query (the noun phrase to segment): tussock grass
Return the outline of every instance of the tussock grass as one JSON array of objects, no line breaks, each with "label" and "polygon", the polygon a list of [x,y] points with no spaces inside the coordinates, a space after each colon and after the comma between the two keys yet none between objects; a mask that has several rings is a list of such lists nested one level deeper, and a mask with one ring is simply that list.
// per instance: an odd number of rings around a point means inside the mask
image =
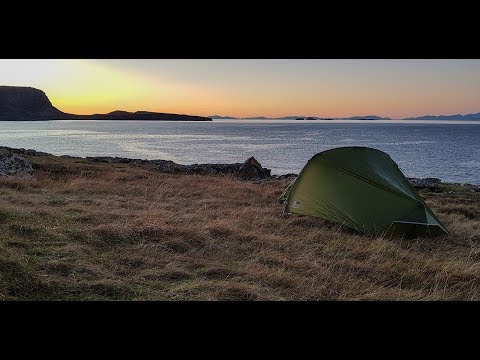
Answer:
[{"label": "tussock grass", "polygon": [[139,165],[91,163],[81,159],[40,156],[29,158],[35,168],[35,180],[0,179],[0,300],[396,300],[480,300],[480,193],[471,193],[468,187],[446,185],[443,192],[421,191],[422,195],[450,231],[449,235],[428,239],[408,239],[366,236],[320,219],[302,216],[284,216],[277,198],[288,184],[289,180],[273,180],[260,183],[244,182],[228,176],[175,175],[162,173]]}]

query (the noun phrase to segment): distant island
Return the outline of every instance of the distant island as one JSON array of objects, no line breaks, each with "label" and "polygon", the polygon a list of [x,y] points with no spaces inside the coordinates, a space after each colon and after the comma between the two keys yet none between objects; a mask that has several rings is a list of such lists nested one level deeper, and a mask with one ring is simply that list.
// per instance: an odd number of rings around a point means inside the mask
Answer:
[{"label": "distant island", "polygon": [[130,112],[119,110],[104,114],[81,115],[66,113],[61,111],[52,105],[46,94],[41,90],[30,87],[4,86],[0,86],[0,120],[18,121],[25,120],[35,121],[38,120],[162,120],[185,121],[213,121],[208,117],[195,116],[182,114],[161,113],[144,111]]},{"label": "distant island", "polygon": [[239,118],[228,116],[212,115],[207,117],[210,117],[208,118],[217,119],[237,119]]},{"label": "distant island", "polygon": [[[375,115],[355,116],[334,118],[320,117],[299,115],[295,116],[275,117],[270,117],[260,116],[254,117],[242,118],[227,116],[214,115],[210,118],[217,119],[225,119],[248,120],[258,119],[263,120],[393,120],[388,117],[383,117]],[[463,115],[459,114],[451,115],[428,115],[417,117],[411,117],[398,120],[480,120],[480,113],[472,113]]]},{"label": "distant island", "polygon": [[269,117],[261,116],[241,118],[228,116],[212,115],[211,118],[214,119],[226,119],[249,120],[391,120],[391,118],[386,117],[382,117],[374,115],[360,116],[354,116],[346,118],[331,118],[310,116],[300,115],[280,117]]},{"label": "distant island", "polygon": [[432,115],[428,115],[417,117],[404,118],[406,119],[404,120],[480,120],[480,113],[470,113],[472,114],[460,115],[462,114],[448,115],[440,115],[436,116]]},{"label": "distant island", "polygon": [[[130,112],[126,111],[118,110],[103,114],[80,115],[76,114],[66,113],[53,106],[45,93],[41,90],[32,87],[10,86],[0,86],[0,121],[17,121],[26,120],[30,121],[43,120],[159,120],[182,121],[212,121],[212,119],[254,120],[391,120],[391,118],[374,115],[354,116],[349,117],[333,118],[315,116],[295,115],[280,117],[269,117],[261,116],[241,118],[231,116],[213,115],[208,117],[180,114],[143,111]],[[401,120],[480,120],[480,111],[479,113],[446,115],[427,115],[423,116],[406,118]]]},{"label": "distant island", "polygon": [[391,120],[391,118],[386,117],[382,117],[374,115],[368,115],[366,116],[354,116],[346,118],[342,118],[340,119],[347,120]]}]

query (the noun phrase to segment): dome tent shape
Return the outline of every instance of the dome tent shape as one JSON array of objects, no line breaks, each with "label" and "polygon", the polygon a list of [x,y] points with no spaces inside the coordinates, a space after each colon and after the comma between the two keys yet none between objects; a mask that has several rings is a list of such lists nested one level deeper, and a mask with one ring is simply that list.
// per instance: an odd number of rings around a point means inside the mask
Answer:
[{"label": "dome tent shape", "polygon": [[318,153],[311,158],[298,175],[279,197],[284,203],[284,213],[294,213],[319,217],[341,224],[361,232],[371,234],[391,233],[410,236],[432,236],[449,233],[387,153],[375,149],[366,147],[341,147]]}]

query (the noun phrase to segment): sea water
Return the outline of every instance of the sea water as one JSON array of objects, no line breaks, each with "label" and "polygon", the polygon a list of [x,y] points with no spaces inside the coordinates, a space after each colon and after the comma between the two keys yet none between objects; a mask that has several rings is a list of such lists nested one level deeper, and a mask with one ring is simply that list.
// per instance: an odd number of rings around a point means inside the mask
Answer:
[{"label": "sea water", "polygon": [[480,121],[462,121],[350,120],[214,120],[210,122],[144,121],[59,120],[55,121],[0,121],[0,145],[18,148],[29,148],[58,155],[87,156],[115,156],[133,158],[170,160],[182,164],[207,163],[239,163],[253,156],[265,167],[272,169],[272,174],[298,173],[314,154],[332,148],[346,146],[364,146],[379,149],[390,155],[407,177],[436,177],[449,182],[480,184]]}]

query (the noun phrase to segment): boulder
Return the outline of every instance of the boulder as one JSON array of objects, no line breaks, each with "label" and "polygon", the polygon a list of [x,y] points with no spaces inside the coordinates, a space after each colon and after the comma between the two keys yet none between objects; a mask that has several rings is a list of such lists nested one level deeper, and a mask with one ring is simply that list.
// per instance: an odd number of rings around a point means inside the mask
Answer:
[{"label": "boulder", "polygon": [[26,179],[32,179],[33,168],[31,164],[27,160],[7,150],[0,149],[0,176],[4,176],[15,177]]},{"label": "boulder", "polygon": [[270,177],[270,169],[263,168],[260,164],[254,157],[251,157],[245,161],[240,167],[238,171],[239,176],[245,179],[249,180],[258,179],[262,179]]}]

